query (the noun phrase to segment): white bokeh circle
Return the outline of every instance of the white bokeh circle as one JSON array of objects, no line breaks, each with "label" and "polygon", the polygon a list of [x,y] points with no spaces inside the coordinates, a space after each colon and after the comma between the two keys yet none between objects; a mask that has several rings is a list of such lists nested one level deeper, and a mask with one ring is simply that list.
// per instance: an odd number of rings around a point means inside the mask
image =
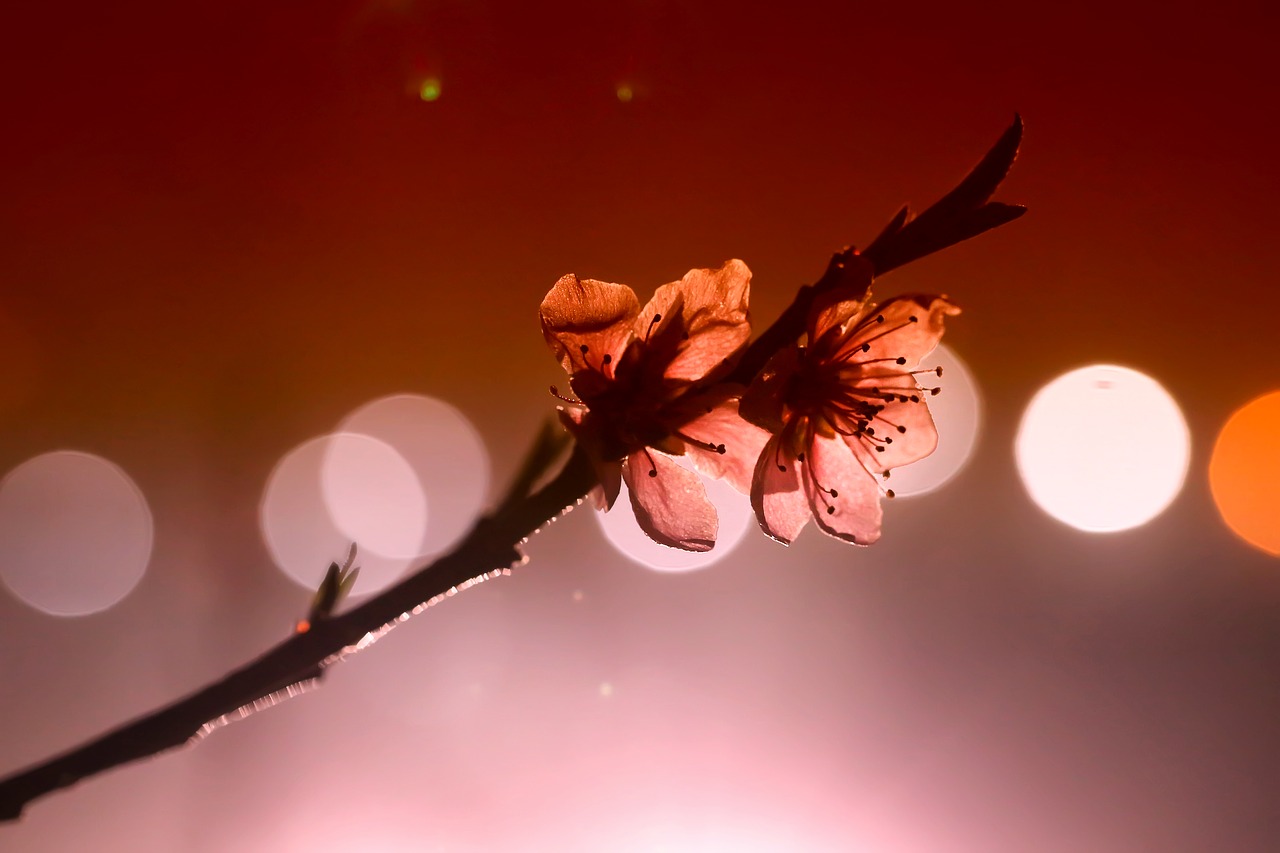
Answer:
[{"label": "white bokeh circle", "polygon": [[421,541],[426,521],[427,501],[409,464],[393,447],[366,435],[335,433],[306,441],[286,454],[270,473],[260,507],[260,526],[273,561],[286,575],[308,589],[317,588],[331,561],[342,562],[353,540],[359,547],[356,563],[362,568],[352,592],[357,595],[375,592],[398,579],[415,559],[414,544]]},{"label": "white bokeh circle", "polygon": [[420,558],[437,554],[450,546],[469,530],[488,496],[490,484],[490,466],[488,454],[478,433],[469,420],[450,404],[424,395],[398,394],[371,401],[351,412],[338,427],[340,432],[366,435],[390,445],[406,460],[417,478],[426,497],[428,515],[422,537],[413,555]]},{"label": "white bokeh circle", "polygon": [[152,514],[140,489],[119,466],[101,457],[78,451],[61,450],[34,457],[14,468],[0,483],[0,579],[20,599],[39,610],[58,616],[82,616],[106,610],[128,595],[143,576],[151,556],[154,532]]},{"label": "white bokeh circle", "polygon": [[1111,365],[1094,365],[1069,372],[1044,386],[1029,403],[1019,427],[1015,446],[1017,468],[1032,499],[1050,515],[1078,529],[1094,532],[1108,532],[1134,528],[1154,518],[1172,502],[1183,485],[1189,461],[1189,432],[1184,418],[1174,399],[1155,380],[1133,369]]}]

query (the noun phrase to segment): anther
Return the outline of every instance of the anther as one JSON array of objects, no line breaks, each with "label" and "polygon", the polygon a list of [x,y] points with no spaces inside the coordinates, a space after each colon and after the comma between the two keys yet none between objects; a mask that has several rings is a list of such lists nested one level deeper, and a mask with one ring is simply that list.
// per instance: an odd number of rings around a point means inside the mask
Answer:
[{"label": "anther", "polygon": [[886,496],[891,499],[895,497],[896,496],[894,490],[890,489],[886,491]]},{"label": "anther", "polygon": [[581,401],[575,398],[562,395],[559,391],[557,386],[551,384],[550,389],[550,393],[557,398],[565,402],[578,405],[581,405]]},{"label": "anther", "polygon": [[827,514],[830,515],[834,514],[835,510],[835,508],[832,504],[832,506],[828,506],[826,509]]},{"label": "anther", "polygon": [[906,357],[898,357],[895,362],[899,365],[905,365],[906,361]]},{"label": "anther", "polygon": [[607,353],[602,357],[602,364],[610,364],[612,360],[612,355]]},{"label": "anther", "polygon": [[646,331],[645,338],[647,340],[655,325],[661,321],[662,313],[655,313]]},{"label": "anther", "polygon": [[920,322],[917,316],[913,315],[908,318],[909,322],[914,323]]},{"label": "anther", "polygon": [[805,462],[805,452],[801,452],[797,454],[797,461],[801,462]]}]

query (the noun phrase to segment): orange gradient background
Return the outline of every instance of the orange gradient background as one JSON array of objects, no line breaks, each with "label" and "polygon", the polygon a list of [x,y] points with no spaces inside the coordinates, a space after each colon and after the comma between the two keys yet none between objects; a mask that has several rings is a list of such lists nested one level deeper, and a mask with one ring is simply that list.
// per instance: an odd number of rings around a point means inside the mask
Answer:
[{"label": "orange gradient background", "polygon": [[[430,395],[458,407],[480,430],[500,489],[554,403],[546,387],[562,378],[538,331],[537,304],[562,273],[631,283],[639,292],[735,256],[753,269],[752,314],[762,328],[844,243],[867,243],[904,201],[920,209],[955,184],[1020,110],[1028,125],[1022,154],[999,198],[1031,208],[1019,222],[885,277],[877,292],[946,292],[965,309],[945,338],[974,373],[985,407],[973,461],[941,491],[888,505],[882,542],[859,550],[808,532],[788,551],[752,530],[729,558],[694,574],[650,573],[619,557],[583,510],[533,537],[527,567],[436,606],[333,672],[323,690],[218,732],[196,748],[120,770],[34,804],[20,825],[0,827],[4,850],[822,850],[891,851],[1270,850],[1279,832],[1280,562],[1238,540],[1218,517],[1207,482],[1211,442],[1235,409],[1280,386],[1274,327],[1280,308],[1276,13],[1261,4],[736,4],[638,0],[614,4],[384,0],[284,3],[22,4],[1,26],[0,473],[53,449],[95,452],[129,472],[154,513],[155,549],[143,582],[114,609],[76,620],[48,617],[0,590],[0,774],[18,768],[206,683],[282,638],[310,597],[275,569],[258,529],[258,500],[277,460],[369,400],[400,392]],[[1088,363],[1120,364],[1148,373],[1180,402],[1193,438],[1186,487],[1164,514],[1134,531],[1090,536],[1053,521],[1030,502],[1013,466],[1013,435],[1026,402],[1050,378]],[[1108,412],[1079,411],[1077,441],[1107,442]],[[438,100],[419,97],[426,78],[440,79]]]}]

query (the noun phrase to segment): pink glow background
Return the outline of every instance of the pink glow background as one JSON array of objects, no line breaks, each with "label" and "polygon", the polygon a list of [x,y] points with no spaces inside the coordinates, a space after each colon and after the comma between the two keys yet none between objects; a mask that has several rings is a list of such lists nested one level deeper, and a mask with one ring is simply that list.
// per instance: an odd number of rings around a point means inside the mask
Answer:
[{"label": "pink glow background", "polygon": [[[3,850],[828,850],[889,851],[1272,850],[1279,833],[1280,565],[1232,538],[1210,503],[1205,474],[1211,437],[1236,407],[1277,386],[1278,247],[1275,12],[1256,4],[912,4],[899,10],[835,2],[770,6],[646,1],[562,5],[370,0],[304,3],[26,4],[0,27],[4,177],[0,195],[0,471],[65,445],[104,455],[132,474],[155,512],[156,550],[143,584],[114,610],[78,620],[51,619],[0,593],[0,771],[15,769],[204,683],[281,638],[307,598],[272,567],[256,526],[257,499],[275,460],[370,398],[410,390],[459,406],[482,430],[500,484],[552,404],[544,389],[558,374],[537,333],[536,304],[565,271],[650,287],[739,255],[754,270],[753,314],[767,323],[843,243],[868,241],[904,200],[922,207],[958,180],[1020,109],[1029,124],[1023,155],[1000,198],[1031,206],[1023,221],[886,278],[879,291],[943,290],[966,308],[947,339],[974,369],[988,408],[974,463],[942,492],[890,506],[882,544],[859,551],[809,533],[788,552],[753,532],[732,559],[692,576],[648,573],[617,557],[582,511],[534,539],[528,568],[434,608],[336,672],[322,691],[218,733],[196,749],[124,769],[33,805],[22,825],[0,828]],[[1191,474],[1180,498],[1149,526],[1093,537],[1053,522],[1029,502],[1015,474],[1011,446],[1019,412],[1041,383],[1095,360],[1128,364],[1160,380],[1182,404],[1194,436]],[[1081,440],[1105,441],[1107,412],[1080,412]],[[442,98],[424,104],[413,86],[426,72],[442,75]]]}]

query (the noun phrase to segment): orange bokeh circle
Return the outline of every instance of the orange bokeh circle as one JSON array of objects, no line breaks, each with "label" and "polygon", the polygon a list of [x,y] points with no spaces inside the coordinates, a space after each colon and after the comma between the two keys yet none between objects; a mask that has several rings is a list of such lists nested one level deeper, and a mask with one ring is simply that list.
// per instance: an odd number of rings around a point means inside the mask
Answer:
[{"label": "orange bokeh circle", "polygon": [[1236,411],[1228,420],[1217,437],[1209,464],[1209,480],[1212,497],[1224,521],[1233,532],[1252,545],[1272,555],[1280,556],[1280,391],[1274,391],[1253,400]]}]

